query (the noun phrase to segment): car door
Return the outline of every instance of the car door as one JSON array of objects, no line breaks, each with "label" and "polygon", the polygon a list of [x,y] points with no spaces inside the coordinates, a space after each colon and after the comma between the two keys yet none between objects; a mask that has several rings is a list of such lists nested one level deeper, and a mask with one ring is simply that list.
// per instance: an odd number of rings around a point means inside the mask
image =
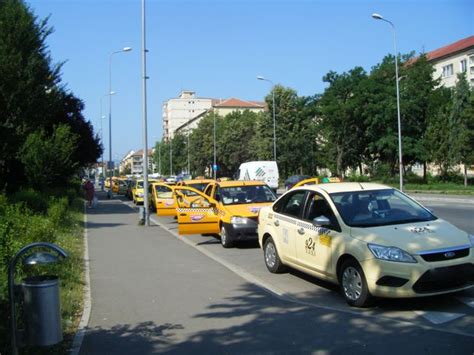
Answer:
[{"label": "car door", "polygon": [[[333,250],[334,244],[333,239],[343,237],[340,235],[341,229],[333,210],[324,196],[317,192],[310,191],[308,195],[307,201],[303,215],[303,219],[298,224],[296,248],[297,257],[300,264],[304,267],[320,273],[324,275],[333,275],[333,270],[331,270]],[[320,226],[314,223],[314,219],[321,216],[323,216],[330,220],[330,225],[326,226]]]},{"label": "car door", "polygon": [[220,230],[219,225],[220,218],[218,209],[217,208],[218,203],[212,198],[194,189],[185,186],[181,187],[176,187],[176,192],[191,191],[198,194],[198,198],[188,207],[177,209],[178,231],[180,235],[201,234],[218,234]]},{"label": "car door", "polygon": [[176,203],[173,194],[173,188],[165,184],[156,184],[154,185],[156,197],[155,203],[156,213],[159,216],[176,216]]},{"label": "car door", "polygon": [[278,240],[277,243],[280,248],[279,252],[281,257],[292,262],[296,262],[296,242],[298,238],[297,231],[297,223],[301,218],[307,192],[303,190],[296,191],[287,193],[275,206],[274,211],[275,212],[273,220],[274,228],[276,231],[275,236]]}]

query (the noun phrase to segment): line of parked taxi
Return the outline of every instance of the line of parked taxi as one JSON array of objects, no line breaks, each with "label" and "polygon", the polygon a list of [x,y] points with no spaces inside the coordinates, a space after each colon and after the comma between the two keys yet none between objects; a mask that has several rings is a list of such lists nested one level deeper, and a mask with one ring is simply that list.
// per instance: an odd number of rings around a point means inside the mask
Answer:
[{"label": "line of parked taxi", "polygon": [[[217,235],[225,249],[242,240],[258,240],[266,267],[271,273],[280,273],[290,267],[339,285],[346,301],[350,306],[363,307],[371,305],[376,297],[422,297],[459,291],[472,287],[474,283],[474,237],[439,218],[431,211],[400,191],[384,185],[369,183],[344,183],[333,180],[323,184],[316,177],[300,181],[278,198],[265,183],[258,181],[236,181],[190,180],[175,184],[155,181],[150,184],[150,201],[158,216],[172,216],[178,220],[178,230],[181,235],[196,234]],[[144,201],[137,196],[133,199],[138,203]]]}]

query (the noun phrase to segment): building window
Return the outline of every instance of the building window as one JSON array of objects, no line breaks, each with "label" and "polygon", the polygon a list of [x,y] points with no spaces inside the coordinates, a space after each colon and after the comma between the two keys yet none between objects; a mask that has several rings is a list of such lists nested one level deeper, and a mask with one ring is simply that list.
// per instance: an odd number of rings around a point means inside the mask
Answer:
[{"label": "building window", "polygon": [[450,65],[443,66],[442,71],[442,76],[443,78],[448,77],[453,75],[453,64],[448,64]]},{"label": "building window", "polygon": [[467,60],[465,59],[460,61],[460,71],[461,73],[465,73],[467,69]]},{"label": "building window", "polygon": [[470,56],[469,59],[470,64],[474,64],[474,55],[472,56]]},{"label": "building window", "polygon": [[470,69],[470,74],[473,75],[474,75],[474,66],[471,66]]}]

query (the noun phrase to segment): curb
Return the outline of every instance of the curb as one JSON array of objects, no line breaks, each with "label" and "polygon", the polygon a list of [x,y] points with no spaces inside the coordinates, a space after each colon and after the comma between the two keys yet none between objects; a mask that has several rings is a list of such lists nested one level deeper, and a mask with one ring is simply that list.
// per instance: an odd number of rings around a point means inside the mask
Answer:
[{"label": "curb", "polygon": [[416,194],[408,194],[410,197],[417,201],[434,202],[443,202],[454,203],[465,204],[474,205],[474,199],[470,198],[460,198],[446,197],[430,196],[422,195],[424,196],[419,196]]},{"label": "curb", "polygon": [[86,328],[88,324],[91,312],[91,299],[90,276],[90,267],[88,245],[87,213],[86,206],[84,203],[84,283],[85,281],[84,290],[84,304],[83,313],[76,332],[73,342],[72,346],[69,352],[72,355],[78,355],[86,332]]}]

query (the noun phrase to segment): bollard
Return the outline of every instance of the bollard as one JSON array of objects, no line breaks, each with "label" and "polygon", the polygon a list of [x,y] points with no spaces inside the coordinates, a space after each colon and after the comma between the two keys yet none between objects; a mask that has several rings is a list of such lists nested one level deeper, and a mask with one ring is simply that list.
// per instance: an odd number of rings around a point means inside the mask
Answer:
[{"label": "bollard", "polygon": [[139,225],[144,225],[145,221],[145,210],[144,206],[140,206],[139,209]]}]

